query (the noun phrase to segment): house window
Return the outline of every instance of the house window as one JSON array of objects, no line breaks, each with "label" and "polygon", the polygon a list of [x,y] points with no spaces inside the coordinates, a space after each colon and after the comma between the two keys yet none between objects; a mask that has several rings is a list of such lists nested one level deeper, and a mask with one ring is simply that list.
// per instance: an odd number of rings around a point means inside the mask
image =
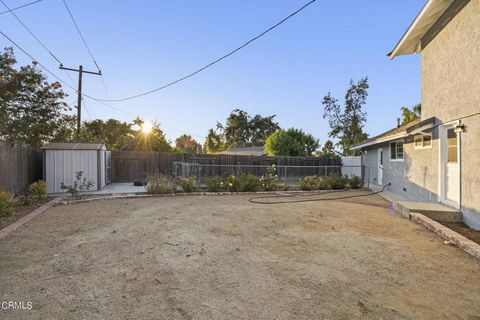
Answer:
[{"label": "house window", "polygon": [[399,142],[394,142],[390,143],[390,160],[401,161],[404,159],[404,153],[403,142],[397,141]]},{"label": "house window", "polygon": [[458,161],[458,151],[457,134],[454,130],[453,128],[447,130],[448,150],[448,155],[447,159],[448,163],[457,163]]},{"label": "house window", "polygon": [[431,148],[432,144],[432,139],[431,135],[419,135],[414,138],[414,148],[417,149],[422,149]]}]

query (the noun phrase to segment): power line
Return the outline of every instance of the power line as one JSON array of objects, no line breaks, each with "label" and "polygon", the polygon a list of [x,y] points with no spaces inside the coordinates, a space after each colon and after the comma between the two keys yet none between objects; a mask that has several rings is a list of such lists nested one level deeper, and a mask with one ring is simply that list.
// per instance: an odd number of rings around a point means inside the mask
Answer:
[{"label": "power line", "polygon": [[[43,1],[41,0],[37,0],[32,2],[16,7],[11,9],[11,10],[12,11],[26,7],[37,3]],[[6,11],[0,12],[0,16],[2,14],[9,13],[10,11],[10,10],[8,10]]]},{"label": "power line", "polygon": [[266,34],[271,31],[278,27],[285,22],[302,11],[309,6],[317,0],[311,0],[311,1],[302,6],[301,8],[292,13],[282,20],[240,46],[221,57],[208,64],[201,68],[185,76],[167,84],[152,90],[131,96],[123,98],[117,99],[101,99],[90,97],[97,101],[112,102],[119,102],[134,99],[143,96],[151,94],[169,87],[196,75],[197,74],[229,57],[252,43]]},{"label": "power line", "polygon": [[38,65],[41,67],[60,82],[67,86],[68,87],[76,91],[77,91],[77,89],[70,85],[54,73],[52,72],[42,64],[25,50],[12,39],[8,36],[2,31],[0,29],[0,34],[1,34],[9,41],[14,45],[32,60],[33,63]]},{"label": "power line", "polygon": [[[51,71],[36,59],[18,44],[12,39],[8,36],[2,31],[0,29],[0,34],[2,35],[16,47],[32,60],[33,63],[39,66],[56,79],[63,84],[78,93],[77,88],[69,84],[53,72]],[[103,101],[99,101],[93,98],[86,94],[82,93],[82,96],[107,107],[133,117],[139,116],[132,113],[111,105]],[[175,129],[168,127],[163,128],[184,134],[187,134],[201,138],[206,138],[203,136],[199,135],[188,132]],[[88,114],[88,109],[87,112]]]},{"label": "power line", "polygon": [[80,30],[80,29],[66,1],[64,0],[62,0],[68,12],[71,19],[75,26],[77,31],[81,38],[89,54],[98,70],[99,72],[100,70],[100,68],[95,59],[81,31]]},{"label": "power line", "polygon": [[8,10],[22,25],[36,40],[60,65],[61,63],[61,62],[46,46],[23,22],[13,11],[13,10],[9,8],[7,4],[2,0],[0,0],[2,3]]}]

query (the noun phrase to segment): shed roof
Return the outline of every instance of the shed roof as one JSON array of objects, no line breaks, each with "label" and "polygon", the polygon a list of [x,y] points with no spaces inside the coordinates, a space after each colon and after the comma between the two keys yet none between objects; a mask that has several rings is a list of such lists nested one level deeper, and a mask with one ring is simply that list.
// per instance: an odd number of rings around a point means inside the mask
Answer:
[{"label": "shed roof", "polygon": [[392,59],[399,55],[403,55],[417,53],[421,51],[422,47],[421,43],[422,39],[442,15],[452,4],[456,0],[428,0],[422,9],[418,14],[404,34],[395,47],[388,55]]},{"label": "shed roof", "polygon": [[218,154],[231,155],[244,155],[257,156],[261,156],[266,155],[266,153],[263,147],[264,146],[252,146],[248,147],[236,148],[228,149],[223,151],[218,153]]},{"label": "shed roof", "polygon": [[40,149],[49,150],[99,150],[106,149],[105,145],[104,144],[86,143],[49,143],[45,145]]},{"label": "shed roof", "polygon": [[421,132],[430,130],[434,127],[435,121],[435,117],[431,117],[424,120],[423,121],[419,118],[406,124],[392,129],[354,145],[352,149],[357,150],[370,146],[394,140],[403,138],[408,136],[417,134]]}]

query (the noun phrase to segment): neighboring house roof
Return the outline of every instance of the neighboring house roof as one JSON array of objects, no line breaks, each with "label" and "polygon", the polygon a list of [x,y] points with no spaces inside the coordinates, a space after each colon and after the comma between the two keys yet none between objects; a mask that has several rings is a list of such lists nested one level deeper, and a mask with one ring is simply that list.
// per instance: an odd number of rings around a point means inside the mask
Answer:
[{"label": "neighboring house roof", "polygon": [[434,127],[435,123],[435,118],[431,117],[422,121],[420,118],[417,119],[406,124],[387,131],[374,137],[368,139],[362,142],[357,144],[352,147],[353,150],[358,150],[366,147],[371,146],[390,141],[403,138],[430,130]]},{"label": "neighboring house roof", "polygon": [[253,146],[249,147],[237,148],[228,149],[218,153],[218,154],[231,155],[242,155],[261,156],[266,155],[266,153],[263,147],[261,146]]},{"label": "neighboring house roof", "polygon": [[[422,48],[422,40],[432,28],[434,25],[453,3],[455,2],[455,7],[452,14],[456,14],[470,0],[428,0],[424,6],[404,34],[394,49],[387,55],[392,59],[400,55],[419,53]],[[443,27],[448,22],[448,18],[445,23],[439,27]]]},{"label": "neighboring house roof", "polygon": [[40,149],[49,150],[99,150],[106,149],[105,145],[103,144],[81,143],[49,143],[45,145]]}]

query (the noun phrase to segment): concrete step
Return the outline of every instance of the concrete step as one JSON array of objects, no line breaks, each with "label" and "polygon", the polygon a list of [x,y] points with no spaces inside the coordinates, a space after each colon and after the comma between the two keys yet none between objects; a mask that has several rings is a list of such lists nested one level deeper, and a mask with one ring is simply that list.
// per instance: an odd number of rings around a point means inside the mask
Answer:
[{"label": "concrete step", "polygon": [[420,213],[436,221],[443,222],[462,222],[462,216],[461,212],[457,209],[438,203],[431,203],[408,201],[397,201],[395,204],[395,209],[404,216],[410,219],[411,218],[410,213]]}]

